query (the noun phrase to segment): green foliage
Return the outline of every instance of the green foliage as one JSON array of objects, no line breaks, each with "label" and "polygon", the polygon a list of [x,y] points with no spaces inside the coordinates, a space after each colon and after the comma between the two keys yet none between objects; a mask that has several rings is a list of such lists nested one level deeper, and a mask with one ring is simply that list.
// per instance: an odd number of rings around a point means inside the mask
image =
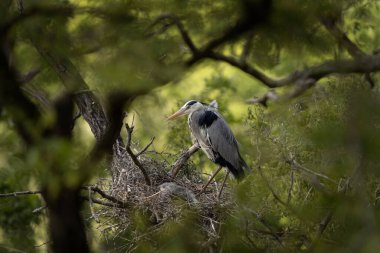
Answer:
[{"label": "green foliage", "polygon": [[[164,224],[152,224],[144,211],[138,210],[127,214],[134,218],[128,228],[120,234],[113,234],[114,241],[100,243],[95,232],[93,241],[109,250],[144,252],[204,252],[215,250],[226,252],[379,252],[380,218],[379,212],[380,100],[378,87],[371,89],[360,75],[327,77],[303,95],[292,100],[269,103],[269,107],[245,105],[243,100],[265,92],[257,80],[227,65],[206,60],[190,69],[183,63],[192,57],[176,26],[165,27],[165,23],[152,26],[156,18],[165,13],[176,14],[199,49],[214,38],[219,38],[248,11],[242,7],[250,1],[149,0],[137,1],[133,0],[101,1],[96,0],[58,1],[23,1],[25,10],[34,6],[51,7],[74,7],[75,11],[69,14],[32,16],[16,24],[10,31],[11,63],[21,75],[35,68],[41,68],[41,72],[29,82],[43,91],[47,98],[53,100],[66,90],[85,92],[89,89],[102,99],[110,92],[123,90],[133,95],[148,94],[137,98],[129,111],[128,122],[135,116],[134,144],[141,147],[155,135],[154,149],[158,153],[169,153],[167,164],[174,162],[181,151],[192,145],[185,117],[169,124],[165,117],[193,98],[203,102],[218,101],[220,112],[230,125],[239,141],[244,158],[253,169],[252,174],[239,184],[228,180],[233,196],[233,204],[218,207],[218,226],[216,240],[211,242],[201,228],[204,223],[198,210],[186,207],[180,217],[168,218]],[[267,21],[254,28],[252,41],[248,41],[251,33],[229,40],[214,50],[236,58],[248,43],[251,50],[247,55],[247,63],[271,76],[282,76],[303,68],[329,60],[350,57],[346,51],[320,23],[321,16],[328,15],[336,17],[338,26],[365,52],[370,53],[379,47],[379,1],[363,0],[315,1],[293,0],[286,1],[274,0],[272,13]],[[85,159],[94,143],[93,137],[82,121],[75,126],[73,140],[54,138],[40,141],[28,148],[16,133],[17,129],[8,108],[0,108],[0,193],[37,189],[43,184],[53,196],[63,186],[76,186],[85,172],[80,170],[89,166]],[[0,243],[31,252],[39,250],[32,246],[45,238],[39,238],[40,230],[46,230],[40,215],[31,212],[44,204],[36,195],[0,200]],[[49,58],[64,56],[71,59],[89,87],[77,84],[68,77],[59,77],[49,64]],[[185,168],[209,173],[216,167],[199,151],[191,159],[193,164]],[[0,23],[18,15],[18,1],[3,1],[0,5]],[[36,135],[42,135],[43,129],[50,128],[55,116],[51,111],[41,106],[44,116],[34,129]],[[106,166],[102,162],[91,177],[94,181]],[[64,78],[71,80],[65,88],[61,83]],[[42,54],[45,49],[57,55]],[[285,93],[290,89],[286,86],[279,94]],[[90,224],[88,229],[96,231],[96,227]],[[39,103],[38,98],[32,97],[34,103]],[[163,159],[158,155],[153,159]]]}]

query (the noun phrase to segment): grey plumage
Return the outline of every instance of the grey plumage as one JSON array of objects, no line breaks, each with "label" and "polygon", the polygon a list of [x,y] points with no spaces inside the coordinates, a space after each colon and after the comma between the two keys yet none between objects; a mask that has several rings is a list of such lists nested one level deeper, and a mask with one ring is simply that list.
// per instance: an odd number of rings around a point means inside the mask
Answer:
[{"label": "grey plumage", "polygon": [[244,171],[249,169],[249,168],[241,156],[239,150],[238,144],[231,130],[226,122],[217,110],[217,104],[215,100],[209,105],[208,105],[192,100],[186,103],[179,111],[174,114],[169,119],[175,118],[184,114],[189,114],[188,119],[188,123],[193,137],[210,160],[217,164],[227,168],[232,173],[235,178],[240,178],[244,176]]}]

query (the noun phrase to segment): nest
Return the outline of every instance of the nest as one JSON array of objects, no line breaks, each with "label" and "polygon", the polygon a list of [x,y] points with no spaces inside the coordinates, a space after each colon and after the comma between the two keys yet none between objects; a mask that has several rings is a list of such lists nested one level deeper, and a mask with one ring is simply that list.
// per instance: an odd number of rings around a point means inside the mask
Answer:
[{"label": "nest", "polygon": [[[184,211],[192,211],[198,215],[203,234],[210,240],[217,239],[219,226],[221,217],[220,216],[221,210],[227,208],[232,205],[231,191],[227,185],[220,191],[222,184],[221,182],[216,182],[209,185],[207,189],[202,193],[201,190],[205,183],[199,172],[192,163],[184,163],[179,173],[174,177],[170,176],[171,165],[166,161],[171,159],[169,154],[164,155],[160,153],[160,157],[156,157],[147,153],[138,156],[138,160],[149,176],[152,185],[148,185],[140,168],[135,163],[128,152],[122,152],[117,156],[115,156],[112,162],[112,170],[116,172],[112,179],[99,181],[97,185],[100,189],[125,205],[112,208],[106,207],[99,209],[97,213],[92,213],[99,218],[105,218],[106,222],[99,222],[99,229],[103,232],[110,232],[102,234],[114,237],[118,234],[129,229],[133,229],[133,214],[137,209],[143,214],[148,217],[152,225],[151,228],[156,229],[169,220],[181,221]],[[135,238],[142,238],[140,235]],[[131,245],[131,241],[127,244]]]}]

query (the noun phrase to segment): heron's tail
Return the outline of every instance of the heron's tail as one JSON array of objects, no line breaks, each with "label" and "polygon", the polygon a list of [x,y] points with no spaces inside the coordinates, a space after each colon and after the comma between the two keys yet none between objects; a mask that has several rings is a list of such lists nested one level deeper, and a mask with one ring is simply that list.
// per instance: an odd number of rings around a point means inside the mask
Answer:
[{"label": "heron's tail", "polygon": [[228,166],[229,169],[235,179],[240,180],[245,177],[245,175],[250,173],[251,171],[251,169],[240,155],[239,156],[239,164],[236,168],[232,166],[231,167],[233,168],[231,168]]}]

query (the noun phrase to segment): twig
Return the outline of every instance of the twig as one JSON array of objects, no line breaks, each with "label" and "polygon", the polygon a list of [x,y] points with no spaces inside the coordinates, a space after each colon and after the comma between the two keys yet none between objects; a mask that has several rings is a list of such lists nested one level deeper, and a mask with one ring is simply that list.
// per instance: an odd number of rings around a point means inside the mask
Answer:
[{"label": "twig", "polygon": [[128,124],[125,124],[125,126],[127,130],[128,137],[127,138],[127,143],[126,148],[125,146],[127,152],[136,166],[140,169],[144,177],[145,181],[147,185],[151,185],[151,182],[149,176],[146,171],[142,164],[140,162],[137,157],[133,152],[130,147],[131,143],[132,134],[133,130],[133,126],[131,127],[130,128]]},{"label": "twig", "polygon": [[207,185],[204,185],[199,194],[203,193],[206,189],[207,187],[215,177],[220,171],[220,170],[224,167],[220,166],[219,167],[212,175],[206,184]]},{"label": "twig", "polygon": [[172,177],[175,177],[179,171],[184,165],[187,161],[193,154],[199,150],[199,145],[196,143],[195,143],[187,150],[180,155],[180,156],[172,166],[171,172],[170,173]]},{"label": "twig", "polygon": [[88,187],[88,196],[89,204],[91,215],[98,224],[99,222],[99,220],[97,216],[94,211],[93,207],[92,196],[92,192],[91,187]]},{"label": "twig", "polygon": [[153,137],[149,143],[139,152],[136,154],[136,157],[138,157],[144,153],[145,151],[146,153],[146,151],[153,143],[155,139],[155,137]]},{"label": "twig", "polygon": [[284,246],[280,237],[275,231],[274,232],[271,226],[270,226],[268,221],[264,219],[264,217],[260,214],[259,213],[247,208],[246,208],[250,213],[254,214],[254,215],[259,222],[266,227],[268,231],[266,231],[269,235],[273,236],[274,240],[275,239],[283,248]]},{"label": "twig", "polygon": [[134,128],[133,124],[132,126],[129,126],[126,122],[125,127],[127,131],[127,138],[126,147],[130,147],[131,144],[132,134]]},{"label": "twig", "polygon": [[292,193],[294,182],[294,172],[295,171],[291,170],[290,175],[291,180],[289,189],[288,194],[287,203],[289,204],[291,200]]},{"label": "twig", "polygon": [[307,168],[303,166],[297,162],[292,154],[290,154],[290,158],[285,161],[295,168],[299,170],[300,170],[304,171],[308,173],[324,179],[335,184],[337,184],[337,182],[329,177],[321,173],[316,172]]},{"label": "twig", "polygon": [[121,206],[123,206],[127,207],[128,205],[128,204],[120,200],[119,200],[112,196],[107,194],[98,187],[97,186],[93,186],[89,185],[91,186],[84,186],[80,188],[83,190],[87,190],[87,189],[97,193],[103,197],[104,198]]},{"label": "twig", "polygon": [[47,208],[46,204],[45,206],[43,206],[36,208],[31,212],[33,213],[37,213],[42,211],[46,209]]},{"label": "twig", "polygon": [[31,195],[38,194],[42,194],[42,191],[38,190],[36,191],[22,191],[18,192],[6,193],[0,194],[0,198],[3,197],[15,197],[25,195]]}]

